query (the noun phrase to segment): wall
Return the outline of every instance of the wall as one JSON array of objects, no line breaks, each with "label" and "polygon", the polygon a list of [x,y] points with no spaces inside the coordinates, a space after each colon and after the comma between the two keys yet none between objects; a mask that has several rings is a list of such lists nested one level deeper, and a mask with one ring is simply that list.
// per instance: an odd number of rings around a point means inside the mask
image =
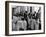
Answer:
[{"label": "wall", "polygon": [[[0,0],[0,37],[15,37],[15,36],[5,36],[5,2],[6,0]],[[25,2],[42,2],[42,3],[45,3],[45,9],[46,9],[46,0],[14,0],[14,1],[25,1]],[[24,35],[24,36],[16,36],[16,37],[46,37],[46,34],[37,34],[37,35]],[[46,22],[46,17],[45,17],[45,22]],[[45,28],[46,28],[46,23],[45,23]],[[45,13],[45,16],[46,16],[46,13]],[[46,10],[45,11],[46,12]],[[46,31],[46,29],[45,30]],[[12,1],[12,0],[11,0]],[[46,33],[46,32],[45,33]]]}]

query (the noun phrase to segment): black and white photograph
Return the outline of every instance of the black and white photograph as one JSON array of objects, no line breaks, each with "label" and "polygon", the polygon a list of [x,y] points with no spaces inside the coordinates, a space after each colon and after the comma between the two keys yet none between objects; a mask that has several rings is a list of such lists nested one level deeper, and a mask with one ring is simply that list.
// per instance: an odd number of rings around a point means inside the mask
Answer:
[{"label": "black and white photograph", "polygon": [[44,17],[45,19],[44,14],[45,13],[44,9],[45,11],[44,7],[44,3],[33,3],[29,2],[31,3],[25,2],[9,2],[9,10],[8,8],[9,12],[9,29],[8,27],[9,31],[9,34],[30,34],[28,33],[32,34],[35,33],[33,34],[37,33],[35,34],[40,33],[44,33],[44,25],[45,27],[44,22],[45,22]]},{"label": "black and white photograph", "polygon": [[16,6],[12,8],[12,31],[19,31],[32,30],[41,30],[41,7],[37,7],[27,6]]}]

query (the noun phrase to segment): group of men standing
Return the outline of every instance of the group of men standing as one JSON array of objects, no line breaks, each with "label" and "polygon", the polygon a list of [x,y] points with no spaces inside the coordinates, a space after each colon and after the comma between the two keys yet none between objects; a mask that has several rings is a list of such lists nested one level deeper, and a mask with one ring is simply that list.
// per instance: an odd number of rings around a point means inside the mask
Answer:
[{"label": "group of men standing", "polygon": [[[40,21],[41,23],[40,17],[40,13],[35,13],[37,12],[32,13],[31,11],[31,13],[27,13],[27,11],[25,11],[24,16],[25,21],[26,19],[27,25],[27,30],[37,30],[41,29],[41,24]],[[40,26],[40,27],[39,28],[39,26]]]},{"label": "group of men standing", "polygon": [[[13,17],[14,22],[15,21],[16,21],[14,24],[16,30],[37,30],[41,29],[41,25],[40,14],[38,11],[37,14],[35,10],[33,14],[32,12],[28,13],[27,11],[23,12],[24,13],[21,12],[13,16],[18,17],[16,18],[18,19],[19,16],[19,20],[17,20]],[[13,28],[14,30],[14,27]],[[14,20],[14,19],[15,19],[15,20]]]}]

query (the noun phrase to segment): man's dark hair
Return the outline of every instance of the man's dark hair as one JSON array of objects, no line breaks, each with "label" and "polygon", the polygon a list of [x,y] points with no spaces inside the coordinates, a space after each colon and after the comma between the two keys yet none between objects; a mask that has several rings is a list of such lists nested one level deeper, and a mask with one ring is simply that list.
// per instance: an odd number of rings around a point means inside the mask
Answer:
[{"label": "man's dark hair", "polygon": [[27,11],[24,12],[27,13]]},{"label": "man's dark hair", "polygon": [[24,20],[24,18],[21,18],[21,20]]}]

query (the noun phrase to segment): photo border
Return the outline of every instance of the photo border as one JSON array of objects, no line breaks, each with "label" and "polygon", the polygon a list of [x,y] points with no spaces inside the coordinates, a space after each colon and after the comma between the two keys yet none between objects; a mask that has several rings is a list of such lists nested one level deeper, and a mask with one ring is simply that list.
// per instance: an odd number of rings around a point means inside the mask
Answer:
[{"label": "photo border", "polygon": [[[5,34],[6,36],[14,36],[23,35],[27,35],[38,34],[45,34],[45,3],[41,3],[35,2],[26,2],[14,1],[5,1]],[[21,3],[32,4],[39,4],[44,5],[44,32],[42,33],[33,33],[21,34],[12,34],[10,35],[9,32],[9,3]]]}]

